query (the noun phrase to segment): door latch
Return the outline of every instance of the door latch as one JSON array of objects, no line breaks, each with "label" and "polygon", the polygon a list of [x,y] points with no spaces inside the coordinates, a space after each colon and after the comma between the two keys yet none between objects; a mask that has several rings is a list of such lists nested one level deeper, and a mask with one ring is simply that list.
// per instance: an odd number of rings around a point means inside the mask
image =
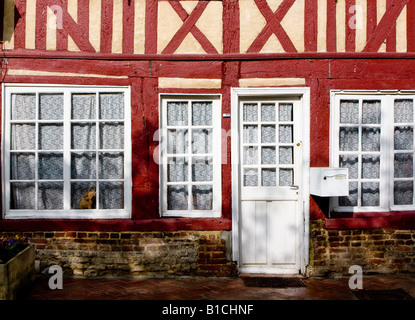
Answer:
[{"label": "door latch", "polygon": [[299,186],[297,185],[290,185],[289,187],[293,190],[299,190]]}]

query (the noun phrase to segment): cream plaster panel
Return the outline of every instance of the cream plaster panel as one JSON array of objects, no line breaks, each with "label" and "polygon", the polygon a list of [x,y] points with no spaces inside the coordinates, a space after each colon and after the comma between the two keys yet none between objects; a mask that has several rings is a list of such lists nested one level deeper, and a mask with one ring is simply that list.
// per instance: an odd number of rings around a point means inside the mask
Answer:
[{"label": "cream plaster panel", "polygon": [[[74,20],[76,22],[77,22],[78,16],[78,1],[76,0],[68,0],[68,6],[67,4],[68,12]],[[71,51],[80,51],[78,47],[70,35],[68,35],[68,50]]]},{"label": "cream plaster panel", "polygon": [[52,72],[35,70],[9,69],[8,71],[8,75],[21,76],[50,76],[57,77],[55,76],[68,77],[82,77],[103,78],[125,79],[128,79],[128,76],[112,76],[108,75],[92,74],[86,74],[67,72]]},{"label": "cream plaster panel", "polygon": [[253,0],[245,0],[240,2],[240,51],[245,53],[261,31],[264,27],[266,25],[266,21],[256,6]]},{"label": "cream plaster panel", "polygon": [[122,46],[123,40],[123,0],[113,0],[113,19],[112,42],[112,53],[122,53],[123,45]]},{"label": "cream plaster panel", "polygon": [[364,48],[366,44],[367,40],[367,1],[365,0],[356,0],[356,8],[355,15],[356,21],[355,19],[356,25],[356,42],[355,49],[356,47],[356,52],[361,52]]},{"label": "cream plaster panel", "polygon": [[100,52],[101,20],[101,0],[89,0],[89,40],[91,44],[96,51],[96,52]]},{"label": "cream plaster panel", "polygon": [[[253,0],[245,0],[240,2],[240,12],[241,22],[240,31],[241,29],[240,46],[241,52],[247,52],[247,50],[263,29],[266,24],[266,21]],[[304,52],[304,0],[296,0],[281,22],[281,26],[282,26],[294,45],[299,52]],[[277,52],[285,52],[279,42],[272,41],[279,40],[275,37],[271,37],[260,51],[261,53]],[[267,2],[274,13],[282,2],[282,0],[268,0]],[[274,44],[270,42],[276,42]]]},{"label": "cream plaster panel", "polygon": [[260,52],[263,53],[267,53],[284,52],[284,50],[277,37],[273,34],[272,34],[261,50]]},{"label": "cream plaster panel", "polygon": [[336,9],[336,40],[337,52],[345,52],[345,28],[346,24],[345,17],[346,4],[345,1],[347,0],[337,0]]},{"label": "cream plaster panel", "polygon": [[[386,0],[377,0],[377,21],[378,25],[383,16],[386,11]],[[383,43],[378,51],[379,52],[386,52],[386,43]]]},{"label": "cream plaster panel", "polygon": [[317,41],[317,51],[322,52],[323,52],[327,51],[327,1],[325,0],[318,0],[318,8]]},{"label": "cream plaster panel", "polygon": [[190,16],[191,13],[194,9],[198,3],[198,1],[180,1],[180,3],[185,10]]},{"label": "cream plaster panel", "polygon": [[183,40],[175,52],[177,54],[202,54],[206,53],[205,51],[199,43],[194,37],[191,33],[188,33]]},{"label": "cream plaster panel", "polygon": [[239,82],[239,86],[242,87],[265,87],[286,86],[301,85],[305,85],[305,79],[303,78],[247,78],[245,79],[240,79]]},{"label": "cream plaster panel", "polygon": [[46,50],[49,50],[56,51],[57,47],[56,37],[57,35],[57,20],[56,16],[53,12],[49,6],[47,8],[47,18],[46,39]]},{"label": "cream plaster panel", "polygon": [[145,0],[135,0],[134,5],[135,5],[134,26],[134,53],[141,54],[145,52],[145,9],[146,5]]},{"label": "cream plaster panel", "polygon": [[283,1],[284,0],[266,0],[266,1],[268,4],[270,8],[273,12],[275,12]]},{"label": "cream plaster panel", "polygon": [[158,5],[158,14],[157,37],[158,37],[157,42],[157,52],[161,53],[182,25],[183,23],[182,21],[175,11],[167,1],[160,1]]},{"label": "cream plaster panel", "polygon": [[219,53],[223,53],[223,22],[222,17],[223,9],[223,5],[221,1],[211,1],[208,5],[204,11],[202,15],[198,20],[195,25],[207,38],[212,44]]},{"label": "cream plaster panel", "polygon": [[407,7],[405,6],[401,13],[396,22],[396,41],[397,39],[396,47],[396,51],[399,52],[406,52],[407,50],[407,31],[406,27],[407,21],[406,16],[407,18]]},{"label": "cream plaster panel", "polygon": [[[222,19],[222,2],[216,1],[211,1],[208,5],[195,25],[206,37],[209,40],[219,53],[223,52],[222,28],[223,24]],[[183,24],[183,22],[175,11],[168,2],[161,1],[163,2],[159,2],[158,13],[158,53],[162,52]],[[191,33],[188,33],[175,52],[181,54],[201,54],[206,53],[205,51]],[[192,13],[198,2],[196,1],[181,1],[180,3],[189,15]]]},{"label": "cream plaster panel", "polygon": [[158,81],[159,81],[159,88],[174,88],[197,89],[221,89],[221,79],[207,79],[173,78],[166,78],[160,77]]},{"label": "cream plaster panel", "polygon": [[36,21],[36,0],[27,0],[26,5],[26,15],[25,36],[25,48],[28,49],[35,49],[36,27],[35,29]]},{"label": "cream plaster panel", "polygon": [[296,0],[281,22],[281,25],[284,29],[294,45],[298,52],[304,52],[304,7],[305,5],[304,0]]}]

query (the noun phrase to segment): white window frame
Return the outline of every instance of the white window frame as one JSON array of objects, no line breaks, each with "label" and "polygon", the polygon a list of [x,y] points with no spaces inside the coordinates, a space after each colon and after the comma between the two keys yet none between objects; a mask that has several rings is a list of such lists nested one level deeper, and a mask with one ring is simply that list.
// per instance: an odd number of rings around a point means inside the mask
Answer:
[{"label": "white window frame", "polygon": [[[354,100],[381,100],[381,122],[380,127],[381,131],[380,144],[380,176],[379,180],[380,184],[380,197],[379,206],[368,206],[342,207],[338,206],[338,198],[334,197],[330,199],[330,206],[333,211],[338,212],[378,212],[401,211],[410,211],[415,210],[415,188],[414,191],[414,199],[412,205],[394,205],[394,148],[394,100],[405,99],[405,98],[414,99],[415,106],[415,91],[403,90],[382,90],[378,91],[368,90],[364,91],[356,90],[331,90],[330,117],[330,167],[339,167],[339,143],[340,113],[339,108],[341,99]],[[360,108],[359,111],[359,123],[353,126],[360,126]],[[415,187],[415,171],[412,179]],[[415,134],[414,140],[413,153],[415,150]],[[358,169],[361,170],[361,161]],[[362,179],[356,180],[360,183]],[[413,124],[415,130],[415,120]],[[361,196],[359,192],[358,199]],[[361,143],[359,136],[359,144]],[[352,153],[360,153],[358,151]]]},{"label": "white window frame", "polygon": [[[161,138],[159,148],[159,212],[161,217],[177,217],[200,218],[204,218],[221,217],[222,210],[222,179],[221,175],[222,169],[222,156],[221,152],[222,148],[221,103],[221,95],[217,94],[205,94],[201,95],[195,94],[159,94],[159,116]],[[167,147],[167,103],[174,101],[189,101],[190,104],[193,101],[212,101],[212,131],[213,137],[212,141],[213,163],[213,197],[212,210],[192,210],[191,206],[188,210],[168,210],[167,201],[167,163],[166,159]],[[189,175],[189,181],[179,184],[192,184],[191,175]],[[190,144],[189,146],[189,155],[192,154]],[[191,128],[193,126],[189,123],[187,127]],[[190,199],[189,204],[193,203]],[[189,117],[191,116],[191,112],[189,112]],[[192,196],[189,193],[189,198]]]},{"label": "white window frame", "polygon": [[[2,91],[3,95],[2,102],[3,109],[2,116],[2,177],[3,205],[3,218],[8,219],[46,219],[50,218],[55,219],[131,219],[132,188],[131,167],[131,123],[130,88],[125,86],[83,86],[61,85],[8,84],[2,84]],[[71,152],[69,139],[70,135],[70,131],[71,93],[106,93],[105,92],[118,93],[124,93],[124,141],[124,209],[70,209],[70,195],[68,189],[70,185],[70,162],[66,161]],[[39,94],[64,93],[64,113],[63,117],[64,143],[63,149],[64,161],[64,171],[63,176],[64,190],[64,209],[60,210],[34,210],[30,209],[14,210],[10,209],[10,150],[11,126],[10,122],[11,116],[11,96],[16,93],[32,93]]]}]

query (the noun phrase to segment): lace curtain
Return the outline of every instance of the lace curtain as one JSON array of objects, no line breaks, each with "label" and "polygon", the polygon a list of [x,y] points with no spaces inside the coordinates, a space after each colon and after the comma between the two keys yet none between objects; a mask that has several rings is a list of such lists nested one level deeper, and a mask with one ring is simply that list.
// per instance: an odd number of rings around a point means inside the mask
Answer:
[{"label": "lace curtain", "polygon": [[[282,186],[293,185],[293,169],[287,168],[275,168],[279,165],[290,165],[294,163],[293,154],[293,148],[290,146],[278,146],[277,143],[293,143],[293,125],[284,123],[293,121],[292,115],[293,105],[289,103],[245,103],[243,106],[243,114],[242,118],[245,123],[243,126],[243,142],[247,144],[256,144],[251,146],[245,146],[243,149],[243,165],[255,165],[259,168],[244,168],[243,184],[248,187],[260,185],[264,187]],[[257,122],[261,120],[260,124],[255,123],[249,124],[249,122]]]},{"label": "lace curtain", "polygon": [[[167,125],[173,127],[186,126],[190,129],[170,128],[167,131],[167,182],[182,182],[187,183],[182,185],[169,185],[167,188],[167,204],[168,210],[189,210],[189,201],[192,201],[192,206],[194,210],[211,210],[213,202],[213,186],[209,184],[199,185],[195,183],[200,182],[208,182],[213,181],[213,159],[212,155],[213,149],[213,133],[212,128],[204,128],[212,125],[212,102],[194,102],[190,103],[186,101],[184,102],[168,102],[167,107]],[[189,114],[191,119],[189,124]]]},{"label": "lace curtain", "polygon": [[[349,125],[340,127],[339,146],[340,151],[356,151],[356,154],[342,155],[339,156],[339,167],[349,168],[349,178],[352,180],[349,184],[349,197],[339,197],[339,206],[357,206],[359,203],[358,199],[359,189],[361,193],[360,206],[379,206],[380,202],[380,183],[375,181],[371,182],[363,182],[353,181],[355,179],[371,179],[375,180],[380,179],[380,167],[381,163],[379,154],[369,154],[366,152],[378,152],[382,149],[380,144],[381,130],[378,125],[381,123],[381,100],[363,100],[361,107],[361,126],[358,128],[359,120],[359,100],[342,100],[340,103],[340,123]],[[359,176],[359,161],[361,171]]]},{"label": "lace curtain", "polygon": [[[380,206],[380,201],[381,157],[377,152],[381,151],[381,130],[379,126],[381,122],[381,100],[363,100],[361,104],[361,124],[359,128],[359,100],[342,100],[340,104],[340,123],[348,126],[340,126],[340,151],[356,151],[356,154],[339,155],[339,167],[349,168],[350,187],[350,196],[339,198],[339,204],[343,206],[359,206],[358,194],[360,189],[360,206]],[[394,104],[394,119],[393,144],[395,152],[393,156],[393,177],[402,180],[394,180],[394,205],[408,205],[413,204],[413,161],[414,139],[413,126],[414,116],[413,114],[413,99],[395,99]],[[356,179],[367,179],[360,182]]]},{"label": "lace curtain", "polygon": [[[38,114],[36,114],[36,94],[13,94],[12,99],[12,120],[27,121],[20,123],[12,123],[11,128],[11,170],[10,175],[12,180],[30,180],[34,182],[11,182],[11,209],[33,209],[44,210],[63,209],[63,175],[64,167],[63,150],[64,146],[63,109],[63,94],[39,94],[39,103]],[[122,120],[124,116],[124,98],[122,93],[104,93],[99,95],[99,101],[97,105],[97,94],[71,94],[71,140],[70,175],[71,179],[120,179],[124,179],[124,125]],[[92,185],[99,189],[100,209],[118,209],[124,207],[123,201],[124,197],[123,182],[106,181],[95,182],[71,182],[71,209],[78,209],[83,195]],[[48,122],[38,122],[36,131],[36,124],[37,120],[47,120]],[[97,148],[107,150],[98,152]],[[97,118],[105,121],[97,122]]]},{"label": "lace curtain", "polygon": [[[63,209],[63,182],[46,182],[41,180],[63,180],[63,122],[63,94],[39,94],[39,112],[36,116],[36,96],[32,94],[13,94],[12,99],[12,120],[28,121],[26,123],[12,124],[11,133],[11,148],[12,152],[10,156],[11,161],[10,174],[12,180],[30,180],[34,182],[12,182],[10,190],[11,194],[11,200],[10,205],[12,209],[59,209]],[[37,119],[42,120],[59,121],[48,123],[39,123],[37,134],[35,122]],[[37,204],[36,201],[36,171],[37,173]],[[37,144],[37,162],[35,161]],[[22,152],[13,152],[13,150],[22,150]]]},{"label": "lace curtain", "polygon": [[404,126],[399,124],[412,124],[414,120],[413,113],[413,100],[405,99],[396,99],[394,106],[394,119],[395,123],[394,138],[394,150],[407,150],[411,152],[403,152],[395,153],[394,158],[394,178],[405,178],[412,179],[409,181],[394,181],[394,205],[409,205],[413,204],[413,196],[414,188],[412,178],[413,180],[413,142],[414,144],[413,126]]}]

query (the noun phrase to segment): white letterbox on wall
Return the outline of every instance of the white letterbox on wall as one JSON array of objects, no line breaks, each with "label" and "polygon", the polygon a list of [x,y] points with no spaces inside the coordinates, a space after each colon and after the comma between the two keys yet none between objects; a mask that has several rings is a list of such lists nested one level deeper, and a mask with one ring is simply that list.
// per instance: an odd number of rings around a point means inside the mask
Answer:
[{"label": "white letterbox on wall", "polygon": [[316,167],[312,167],[314,168],[310,168],[310,193],[322,197],[329,197],[348,196],[349,194],[348,169],[346,168]]}]

